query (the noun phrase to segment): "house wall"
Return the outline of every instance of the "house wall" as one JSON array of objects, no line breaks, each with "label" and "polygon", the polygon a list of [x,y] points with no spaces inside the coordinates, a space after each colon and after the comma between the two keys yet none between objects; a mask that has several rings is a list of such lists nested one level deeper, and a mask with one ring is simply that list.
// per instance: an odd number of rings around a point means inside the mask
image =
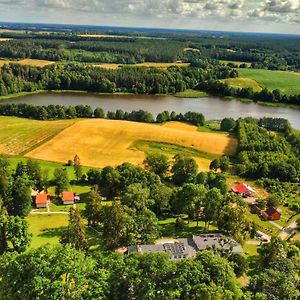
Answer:
[{"label": "house wall", "polygon": [[74,203],[74,201],[63,201],[63,204],[66,205],[73,205]]}]

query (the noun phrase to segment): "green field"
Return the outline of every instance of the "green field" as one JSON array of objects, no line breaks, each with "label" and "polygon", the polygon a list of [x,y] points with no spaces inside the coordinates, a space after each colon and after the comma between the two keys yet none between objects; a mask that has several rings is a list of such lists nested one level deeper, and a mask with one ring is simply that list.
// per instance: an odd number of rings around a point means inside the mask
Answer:
[{"label": "green field", "polygon": [[206,97],[209,95],[205,92],[196,90],[187,89],[189,90],[187,90],[183,92],[179,92],[175,94],[175,97],[182,98],[201,98]]},{"label": "green field", "polygon": [[0,153],[11,154],[21,154],[25,153],[29,151],[34,147],[50,139],[57,134],[67,127],[73,124],[75,120],[51,121],[41,121],[11,117],[0,116]]},{"label": "green field", "polygon": [[260,86],[265,87],[270,90],[279,89],[283,94],[291,95],[300,94],[300,74],[291,72],[283,71],[276,71],[257,69],[238,69],[238,73],[241,78],[249,78],[256,81]]},{"label": "green field", "polygon": [[226,83],[230,86],[234,88],[251,88],[255,91],[261,91],[262,88],[261,87],[258,83],[258,82],[252,79],[248,78],[245,78],[240,77],[236,78],[232,78],[221,80]]}]

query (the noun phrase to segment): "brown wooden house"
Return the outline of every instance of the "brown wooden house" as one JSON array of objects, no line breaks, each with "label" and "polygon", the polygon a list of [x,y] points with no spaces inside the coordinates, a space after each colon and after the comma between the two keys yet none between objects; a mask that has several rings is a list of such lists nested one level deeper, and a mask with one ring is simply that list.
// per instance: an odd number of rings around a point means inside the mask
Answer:
[{"label": "brown wooden house", "polygon": [[262,217],[266,220],[274,221],[279,220],[280,220],[281,216],[281,214],[277,209],[273,207],[269,207],[267,210],[262,213]]}]

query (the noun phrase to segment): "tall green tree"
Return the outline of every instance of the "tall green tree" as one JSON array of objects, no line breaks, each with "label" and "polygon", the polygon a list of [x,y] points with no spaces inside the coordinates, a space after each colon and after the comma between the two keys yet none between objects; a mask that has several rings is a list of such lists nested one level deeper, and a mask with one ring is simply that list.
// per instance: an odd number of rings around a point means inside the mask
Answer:
[{"label": "tall green tree", "polygon": [[93,189],[88,195],[85,210],[85,215],[88,221],[88,225],[92,226],[93,227],[97,227],[101,222],[101,221],[103,210],[102,200],[98,192],[98,191]]},{"label": "tall green tree", "polygon": [[12,195],[11,210],[13,214],[13,215],[18,216],[24,217],[28,215],[32,208],[32,200],[31,195],[32,181],[30,181],[27,175],[22,175],[24,176],[19,176],[15,178],[12,188]]},{"label": "tall green tree", "polygon": [[179,154],[174,156],[174,163],[172,169],[173,176],[173,180],[176,185],[181,185],[184,183],[190,183],[194,182],[197,175],[198,167],[196,162],[193,158],[184,156]]},{"label": "tall green tree", "polygon": [[155,154],[151,153],[153,154],[148,154],[145,160],[144,161],[144,165],[146,168],[148,170],[158,175],[162,178],[166,176],[167,170],[168,172],[169,166],[168,157],[163,154]]},{"label": "tall green tree", "polygon": [[73,160],[74,171],[76,178],[76,179],[78,182],[81,178],[83,174],[82,168],[79,156],[76,154]]},{"label": "tall green tree", "polygon": [[68,174],[66,168],[58,168],[54,170],[54,177],[53,182],[55,186],[55,194],[58,198],[60,196],[63,191],[68,189],[69,185],[69,181]]},{"label": "tall green tree", "polygon": [[73,208],[73,206],[70,210],[69,217],[69,223],[67,227],[63,232],[60,238],[60,243],[63,244],[68,244],[78,250],[87,250],[88,246],[85,230],[85,227],[79,211],[78,208]]}]

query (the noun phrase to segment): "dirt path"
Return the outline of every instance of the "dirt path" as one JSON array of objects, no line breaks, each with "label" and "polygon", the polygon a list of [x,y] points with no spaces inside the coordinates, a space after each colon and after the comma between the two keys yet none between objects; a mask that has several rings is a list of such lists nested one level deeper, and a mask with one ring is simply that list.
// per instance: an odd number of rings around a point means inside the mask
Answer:
[{"label": "dirt path", "polygon": [[289,227],[284,228],[282,232],[279,235],[279,237],[283,240],[287,239],[287,238],[297,227],[297,223],[296,221],[292,223],[288,226]]},{"label": "dirt path", "polygon": [[70,213],[68,212],[60,212],[62,211],[54,212],[50,212],[52,211],[47,212],[43,212],[31,211],[30,214],[33,215],[51,215],[49,214],[53,215],[58,214],[56,215],[62,214],[67,215]]}]

